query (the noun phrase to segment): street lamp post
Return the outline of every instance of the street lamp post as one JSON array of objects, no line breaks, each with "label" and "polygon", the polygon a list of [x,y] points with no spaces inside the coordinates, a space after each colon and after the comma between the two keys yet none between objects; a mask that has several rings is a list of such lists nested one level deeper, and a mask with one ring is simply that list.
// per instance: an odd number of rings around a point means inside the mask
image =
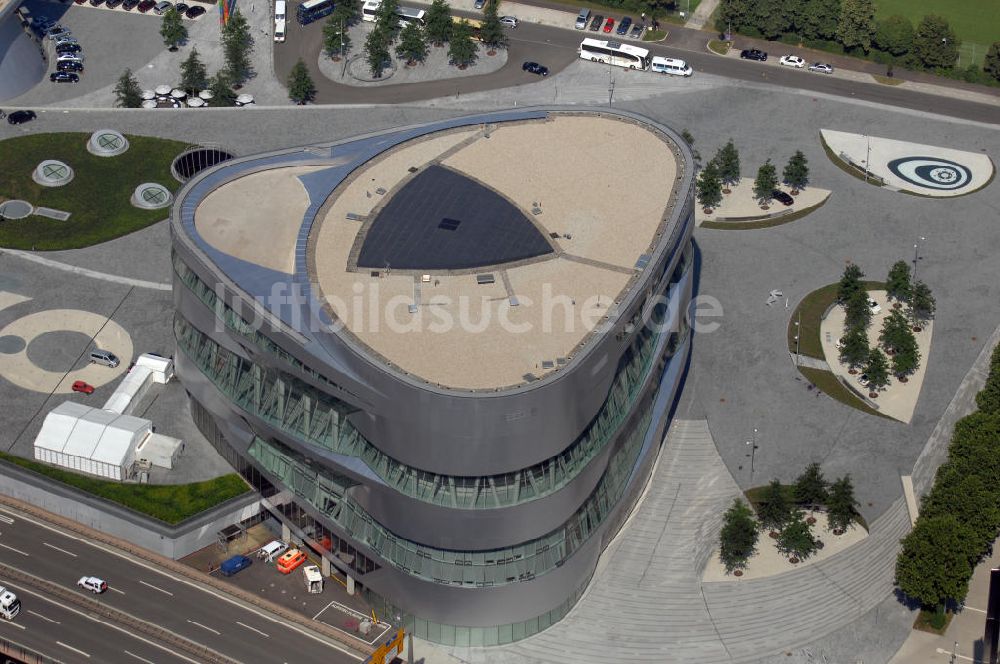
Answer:
[{"label": "street lamp post", "polygon": [[917,265],[920,258],[919,253],[919,244],[927,239],[923,236],[920,236],[918,242],[914,244],[914,248],[913,269],[911,279],[912,283],[916,283]]},{"label": "street lamp post", "polygon": [[795,336],[796,348],[796,366],[800,366],[800,346],[801,326],[800,328],[801,320],[801,311],[799,311],[797,319],[795,322],[796,332]]},{"label": "street lamp post", "polygon": [[868,181],[870,165],[871,146],[870,143],[870,136],[866,136],[867,145],[866,148],[866,154],[865,167],[864,180],[867,184]]},{"label": "street lamp post", "polygon": [[750,450],[751,451],[745,455],[751,457],[750,472],[750,481],[752,485],[755,462],[755,453],[758,446],[756,442],[757,428],[753,428],[753,438],[745,443]]}]

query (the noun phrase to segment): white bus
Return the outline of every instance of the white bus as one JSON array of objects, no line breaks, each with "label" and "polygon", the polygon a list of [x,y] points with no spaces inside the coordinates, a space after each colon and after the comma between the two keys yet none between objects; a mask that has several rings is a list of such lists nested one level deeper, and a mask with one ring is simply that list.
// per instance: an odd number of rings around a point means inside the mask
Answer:
[{"label": "white bus", "polygon": [[580,45],[580,58],[596,62],[601,62],[630,69],[647,70],[650,65],[649,50],[639,47],[614,41],[606,41],[589,38],[585,38]]},{"label": "white bus", "polygon": [[693,69],[683,60],[656,56],[651,59],[651,72],[683,76],[687,77],[692,75]]},{"label": "white bus", "polygon": [[[423,28],[426,23],[426,12],[423,10],[400,6],[396,12],[399,17],[401,27],[411,23],[416,23]],[[381,0],[366,0],[362,6],[362,19],[373,23],[376,19],[376,15],[381,4]]]}]

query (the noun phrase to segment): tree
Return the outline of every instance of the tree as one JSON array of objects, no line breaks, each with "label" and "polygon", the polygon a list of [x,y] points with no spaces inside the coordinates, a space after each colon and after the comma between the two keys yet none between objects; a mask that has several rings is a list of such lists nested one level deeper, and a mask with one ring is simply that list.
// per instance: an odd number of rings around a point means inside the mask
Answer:
[{"label": "tree", "polygon": [[778,185],[778,181],[775,168],[769,158],[758,170],[757,176],[754,183],[753,189],[754,197],[762,207],[766,207],[773,197],[773,192]]},{"label": "tree", "polygon": [[186,40],[188,36],[188,32],[182,21],[180,13],[175,8],[171,7],[163,13],[160,30],[160,34],[165,44],[172,53],[178,50],[178,44]]},{"label": "tree", "polygon": [[466,20],[461,20],[457,24],[453,25],[448,53],[450,61],[461,69],[464,69],[474,63],[477,57],[477,47],[472,38],[472,32],[470,24]]},{"label": "tree", "polygon": [[801,36],[807,39],[815,39],[832,40],[836,38],[837,29],[841,11],[841,0],[805,0],[801,4],[801,9],[797,14],[795,22],[795,28]]},{"label": "tree", "polygon": [[824,504],[828,496],[828,483],[822,473],[819,463],[814,462],[808,465],[804,471],[797,479],[795,485],[795,499],[799,504],[808,506],[812,510],[816,509],[818,505]]},{"label": "tree", "polygon": [[440,46],[449,40],[453,22],[451,16],[449,7],[446,0],[434,0],[427,12],[425,19],[425,29],[428,39],[432,41],[436,46]]},{"label": "tree", "polygon": [[853,485],[850,479],[849,474],[833,482],[829,489],[827,503],[828,527],[836,533],[843,533],[856,520],[857,516],[856,508],[857,504],[854,495]]},{"label": "tree", "polygon": [[289,74],[288,83],[288,90],[289,98],[297,104],[303,105],[315,98],[316,88],[307,68],[303,60],[300,57]]},{"label": "tree", "polygon": [[796,151],[789,160],[783,171],[783,182],[792,188],[792,195],[798,195],[800,189],[804,188],[808,181],[808,177],[809,171],[806,158],[801,151]]},{"label": "tree", "polygon": [[209,82],[209,89],[212,95],[209,105],[213,107],[231,107],[235,105],[237,95],[232,88],[232,84],[225,70],[218,72]]},{"label": "tree", "polygon": [[141,107],[142,102],[140,86],[131,69],[126,68],[120,77],[114,89],[116,97],[116,106],[124,108],[137,108]]},{"label": "tree", "polygon": [[915,321],[919,324],[928,320],[933,317],[936,307],[936,303],[929,287],[923,281],[917,281],[913,283],[910,305],[912,314]]},{"label": "tree", "polygon": [[699,152],[694,148],[695,140],[692,134],[686,129],[681,131],[681,136],[691,150],[696,167],[700,166],[701,156]]},{"label": "tree", "polygon": [[869,341],[865,328],[861,326],[849,327],[843,337],[840,352],[840,360],[845,363],[853,370],[867,363],[870,351]]},{"label": "tree", "polygon": [[983,71],[996,80],[1000,82],[1000,42],[993,42],[987,52],[984,60]]},{"label": "tree", "polygon": [[860,267],[852,263],[848,263],[843,272],[838,288],[838,301],[844,304],[849,300],[855,291],[864,290],[861,280],[865,276]]},{"label": "tree", "polygon": [[976,400],[978,408],[985,413],[1000,413],[1000,345],[997,345],[994,349],[991,359],[991,368],[983,388],[976,396]]},{"label": "tree", "polygon": [[883,388],[888,385],[890,381],[889,374],[889,366],[888,361],[884,353],[879,348],[875,348],[870,351],[868,361],[864,369],[864,373],[868,379],[868,386],[871,391],[870,394],[876,394],[878,390]]},{"label": "tree", "polygon": [[958,58],[959,48],[961,42],[951,29],[946,19],[937,15],[925,15],[917,27],[913,41],[913,52],[922,64],[927,68],[950,68],[954,66]]},{"label": "tree", "polygon": [[897,558],[895,572],[895,582],[902,592],[925,607],[930,608],[945,604],[949,600],[961,601],[967,595],[968,582],[972,574],[972,560],[976,554],[973,543],[975,538],[974,532],[951,515],[940,515],[927,518],[918,518],[914,528],[902,541],[902,546]]},{"label": "tree", "polygon": [[731,138],[716,154],[713,160],[715,161],[718,168],[719,176],[725,188],[723,193],[730,193],[729,188],[740,180],[740,163],[739,154]]},{"label": "tree", "polygon": [[903,331],[906,335],[895,349],[896,351],[892,357],[892,372],[901,381],[905,382],[908,376],[915,372],[919,368],[921,356],[918,346],[911,330],[907,326]]},{"label": "tree", "polygon": [[728,573],[744,569],[748,560],[755,552],[759,534],[757,525],[754,519],[752,510],[740,499],[736,498],[731,506],[724,515],[724,521],[720,536],[720,559]]},{"label": "tree", "polygon": [[767,39],[774,39],[790,29],[790,21],[784,6],[786,0],[757,0],[753,20],[754,27]]},{"label": "tree", "polygon": [[893,264],[888,272],[887,281],[887,289],[888,297],[900,302],[904,302],[908,301],[911,290],[911,271],[909,265],[906,261],[900,260]]},{"label": "tree", "polygon": [[860,47],[865,53],[869,51],[877,28],[875,18],[875,8],[873,0],[842,0],[839,24],[837,28],[837,40],[847,49],[852,49]]},{"label": "tree", "polygon": [[758,517],[763,527],[773,530],[781,530],[790,519],[792,515],[792,509],[788,502],[784,489],[778,480],[774,478],[766,489],[758,507]]},{"label": "tree", "polygon": [[201,60],[196,48],[192,48],[190,55],[180,64],[181,80],[181,87],[190,95],[199,90],[205,89],[208,84],[208,77],[205,65]]},{"label": "tree", "polygon": [[803,560],[811,556],[818,548],[817,540],[812,535],[810,526],[802,518],[802,514],[797,512],[782,530],[777,541],[777,546],[779,550],[787,555]]},{"label": "tree", "polygon": [[752,27],[755,3],[751,0],[721,0],[718,9],[715,27],[721,34],[731,27],[733,30],[740,31],[748,27]]},{"label": "tree", "polygon": [[845,304],[845,326],[849,329],[858,328],[865,329],[871,324],[872,313],[867,292],[862,289],[853,292]]},{"label": "tree", "polygon": [[250,57],[254,44],[249,25],[238,8],[232,13],[221,31],[221,41],[225,62],[225,68],[228,81],[235,86],[240,85],[248,79],[252,72]]},{"label": "tree", "polygon": [[377,25],[368,35],[365,42],[364,50],[371,74],[375,78],[381,78],[382,71],[390,60],[389,45],[391,41],[391,36],[383,29]]},{"label": "tree", "polygon": [[341,5],[337,5],[337,7],[323,26],[323,49],[327,56],[336,59],[346,54],[350,47],[350,39],[347,29],[351,19],[347,14],[352,10]]},{"label": "tree", "polygon": [[882,329],[879,336],[879,340],[885,348],[894,352],[905,346],[909,340],[913,340],[913,335],[908,322],[903,314],[898,310],[892,309],[888,316],[884,319]]},{"label": "tree", "polygon": [[491,52],[499,48],[505,48],[507,44],[507,36],[499,17],[498,10],[499,0],[488,0],[485,6],[483,19],[480,31],[481,41],[488,46]]},{"label": "tree", "polygon": [[375,14],[375,25],[376,29],[380,29],[389,37],[386,41],[386,47],[390,43],[400,29],[400,23],[398,14],[399,4],[398,0],[382,0]]},{"label": "tree", "polygon": [[706,209],[711,209],[717,207],[722,199],[722,186],[718,171],[714,161],[711,161],[701,172],[697,182],[697,195],[699,204]]},{"label": "tree", "polygon": [[396,49],[396,55],[406,60],[408,65],[412,65],[418,62],[422,62],[428,54],[429,50],[424,37],[423,31],[417,23],[409,23],[402,30],[400,34],[400,42]]},{"label": "tree", "polygon": [[902,56],[911,50],[915,32],[912,24],[908,18],[897,14],[878,22],[874,41],[875,45],[882,50],[894,56]]}]

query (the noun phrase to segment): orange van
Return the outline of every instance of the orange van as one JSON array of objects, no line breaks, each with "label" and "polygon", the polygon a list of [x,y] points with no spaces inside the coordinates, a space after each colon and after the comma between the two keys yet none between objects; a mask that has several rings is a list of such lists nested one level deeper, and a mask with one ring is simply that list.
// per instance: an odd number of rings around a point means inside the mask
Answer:
[{"label": "orange van", "polygon": [[276,563],[278,571],[284,574],[289,574],[306,561],[307,557],[305,553],[298,549],[291,549],[280,556]]}]

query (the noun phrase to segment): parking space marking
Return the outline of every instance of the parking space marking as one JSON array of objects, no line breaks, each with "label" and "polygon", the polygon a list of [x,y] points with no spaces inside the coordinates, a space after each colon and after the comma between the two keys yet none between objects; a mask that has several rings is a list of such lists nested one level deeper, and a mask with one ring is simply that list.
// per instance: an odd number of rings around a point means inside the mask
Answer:
[{"label": "parking space marking", "polygon": [[61,552],[72,557],[79,557],[75,553],[68,551],[57,546],[51,544],[47,542],[43,542],[43,546],[44,545],[50,548]]},{"label": "parking space marking", "polygon": [[236,624],[237,624],[257,633],[262,635],[267,638],[269,638],[268,634],[258,629],[236,620]]},{"label": "parking space marking", "polygon": [[139,583],[144,585],[148,587],[173,597],[173,593],[164,589],[158,587],[154,585],[141,580],[139,580]]},{"label": "parking space marking", "polygon": [[320,615],[334,604],[334,601],[331,601],[318,612],[313,616],[313,620],[317,620]]}]

